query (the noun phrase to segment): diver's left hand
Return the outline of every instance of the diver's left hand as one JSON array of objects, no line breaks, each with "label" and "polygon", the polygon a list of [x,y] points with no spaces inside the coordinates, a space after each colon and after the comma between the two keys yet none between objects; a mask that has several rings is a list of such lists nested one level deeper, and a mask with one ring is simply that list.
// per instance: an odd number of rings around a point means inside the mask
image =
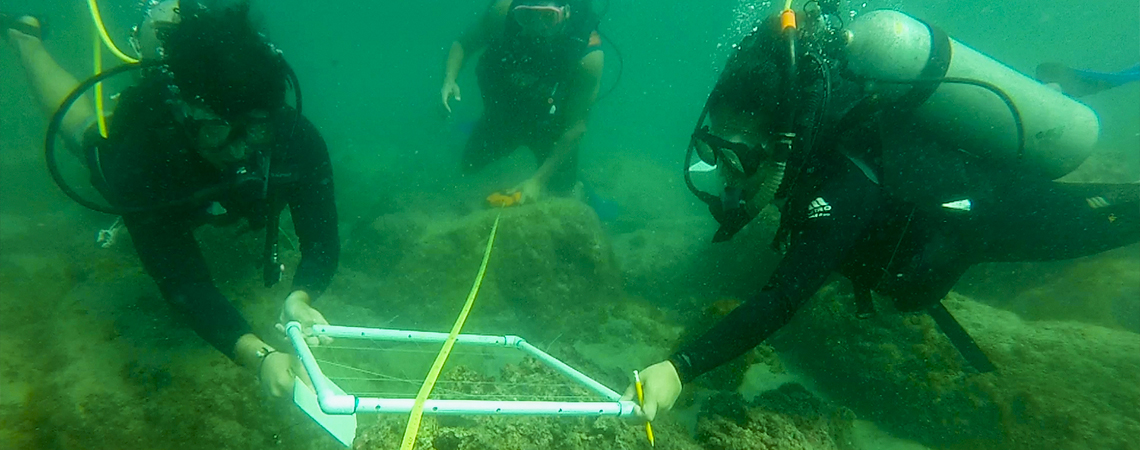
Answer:
[{"label": "diver's left hand", "polygon": [[311,300],[307,292],[298,290],[290,294],[285,300],[277,327],[280,332],[284,333],[285,325],[293,320],[299,322],[306,337],[306,342],[310,345],[317,345],[328,344],[332,342],[332,338],[325,336],[312,336],[312,327],[317,324],[328,325],[328,322],[320,312],[310,306]]},{"label": "diver's left hand", "polygon": [[511,192],[521,192],[520,204],[525,204],[538,201],[544,196],[544,186],[537,178],[531,177],[514,188],[513,188]]},{"label": "diver's left hand", "polygon": [[[294,379],[297,375],[294,369],[295,363],[300,364],[295,357],[286,353],[275,351],[265,356],[258,368],[258,375],[262,388],[270,395],[275,398],[280,398],[292,395],[294,383]],[[303,370],[299,372],[304,374]]]}]

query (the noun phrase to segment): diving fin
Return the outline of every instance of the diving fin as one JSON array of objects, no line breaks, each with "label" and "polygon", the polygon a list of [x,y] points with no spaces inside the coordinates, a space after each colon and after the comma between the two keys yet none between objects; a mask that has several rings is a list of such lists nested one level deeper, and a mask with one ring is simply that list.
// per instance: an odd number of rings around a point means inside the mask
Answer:
[{"label": "diving fin", "polygon": [[[31,15],[13,15],[0,12],[0,29],[6,31],[10,29],[32,36],[42,40],[46,34],[45,21],[37,16]],[[19,20],[28,16],[35,18],[39,25],[32,25]]]},{"label": "diving fin", "polygon": [[1102,91],[1116,87],[1129,82],[1140,80],[1140,65],[1125,70],[1120,72],[1110,73],[1081,70],[1074,69],[1059,63],[1042,63],[1037,68],[1037,78],[1040,82],[1048,84],[1057,84],[1061,89],[1063,93],[1072,97],[1080,97],[1095,94]]},{"label": "diving fin", "polygon": [[995,371],[996,367],[975,341],[940,301],[927,311],[931,317],[954,346],[969,364],[980,373],[987,373]]}]

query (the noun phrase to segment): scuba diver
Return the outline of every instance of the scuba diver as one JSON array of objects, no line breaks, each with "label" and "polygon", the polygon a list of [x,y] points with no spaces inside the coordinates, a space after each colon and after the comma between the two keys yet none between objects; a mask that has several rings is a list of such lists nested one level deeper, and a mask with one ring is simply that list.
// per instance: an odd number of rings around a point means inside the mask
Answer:
[{"label": "scuba diver", "polygon": [[514,152],[519,146],[527,146],[534,154],[540,166],[531,177],[507,193],[507,197],[523,203],[537,200],[546,193],[571,195],[577,184],[578,147],[586,130],[588,113],[598,95],[604,61],[600,37],[597,31],[598,19],[587,0],[498,0],[491,4],[481,19],[467,30],[453,43],[448,56],[441,95],[444,108],[451,113],[450,99],[461,100],[457,77],[469,56],[483,50],[477,66],[477,76],[484,104],[484,113],[475,126],[464,150],[462,168],[465,173],[471,173]]},{"label": "scuba diver", "polygon": [[[713,89],[692,137],[685,167],[691,167],[693,152],[722,175],[725,189],[719,195],[697,190],[686,171],[686,181],[721,225],[713,241],[727,241],[771,202],[780,209],[780,226],[772,246],[784,253],[781,262],[755,295],[668,358],[639,372],[644,388],[643,416],[650,420],[673,406],[684,384],[754,348],[783,326],[837,271],[852,282],[856,316],[874,315],[872,291],[891,299],[900,312],[926,312],[975,371],[994,371],[992,363],[940,302],[968,268],[982,262],[1027,262],[1077,258],[1140,241],[1140,184],[1071,184],[1052,181],[1075,169],[1093,149],[1100,125],[1089,108],[959,43],[935,27],[894,10],[872,11],[844,25],[833,2],[811,2],[816,8],[795,13],[789,9],[760,25],[738,45]],[[634,398],[632,385],[625,399]]]},{"label": "scuba diver", "polygon": [[[337,267],[340,250],[332,173],[326,145],[315,126],[301,115],[296,78],[282,56],[251,24],[247,0],[216,6],[187,1],[168,0],[151,7],[131,40],[142,62],[118,67],[81,84],[55,62],[40,39],[39,20],[29,16],[5,21],[5,34],[21,59],[35,94],[47,112],[56,111],[49,129],[48,152],[50,157],[56,137],[85,164],[93,184],[109,207],[81,198],[57,176],[61,189],[86,206],[121,216],[143,266],[158,286],[163,297],[203,340],[257,375],[263,388],[273,396],[291,395],[297,359],[288,352],[276,350],[253,333],[252,328],[215,285],[193,232],[202,224],[229,225],[245,219],[251,228],[266,230],[266,286],[281,280],[284,266],[277,261],[276,242],[279,216],[285,206],[289,206],[302,257],[280,315],[279,322],[328,323],[310,304],[329,285]],[[122,92],[103,138],[91,100],[82,94],[104,75],[137,72],[136,82]],[[291,84],[299,102],[291,108],[286,99]],[[54,177],[58,170],[49,156],[49,167]]]}]

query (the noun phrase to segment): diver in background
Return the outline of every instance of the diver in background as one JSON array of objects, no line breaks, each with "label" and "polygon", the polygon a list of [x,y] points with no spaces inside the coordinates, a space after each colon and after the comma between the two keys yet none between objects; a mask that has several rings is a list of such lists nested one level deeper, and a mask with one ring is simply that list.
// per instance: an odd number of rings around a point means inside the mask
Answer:
[{"label": "diver in background", "polygon": [[[773,246],[785,251],[782,261],[756,294],[695,340],[683,344],[675,354],[639,373],[644,384],[643,415],[649,419],[672,407],[685,383],[751,350],[789,322],[835,271],[852,281],[858,315],[873,314],[872,291],[893,299],[898,311],[927,311],[955,344],[969,363],[983,373],[994,368],[940,302],[968,267],[978,263],[1062,260],[1090,255],[1140,241],[1140,184],[1066,184],[1027,169],[1016,155],[1005,161],[979,159],[933,138],[916,124],[913,106],[876,104],[866,84],[840,76],[840,67],[852,67],[838,62],[861,36],[832,46],[798,31],[798,71],[777,19],[762,24],[741,42],[726,65],[705,107],[710,124],[693,133],[692,147],[705,163],[716,166],[726,182],[724,195],[701,194],[722,227],[713,240],[727,240],[768,203],[778,205],[782,221]],[[913,185],[899,181],[906,176],[919,175]],[[952,65],[948,53],[942,72]],[[931,83],[916,83],[919,92]],[[915,157],[897,163],[905,153]],[[625,399],[634,398],[632,385]]]},{"label": "diver in background", "polygon": [[[144,267],[157,284],[162,295],[204,340],[239,364],[256,373],[262,385],[274,397],[292,393],[295,358],[257,338],[248,323],[216,287],[192,231],[204,224],[226,225],[245,219],[251,227],[276,231],[280,210],[289,205],[303,256],[278,320],[300,322],[307,327],[327,321],[309,304],[330,284],[340,255],[332,173],[326,145],[315,126],[286,104],[290,71],[281,54],[265,41],[250,21],[248,1],[210,8],[194,3],[167,0],[151,8],[132,41],[144,61],[137,82],[122,93],[104,139],[97,130],[95,113],[88,99],[77,101],[63,119],[59,134],[88,166],[95,186],[112,205],[125,211],[123,219]],[[21,59],[32,86],[46,111],[54,111],[79,83],[53,60],[41,41],[39,21],[29,16],[5,20],[3,32]]]},{"label": "diver in background", "polygon": [[547,192],[563,195],[572,193],[577,183],[577,161],[579,144],[586,130],[588,113],[598,94],[604,62],[600,38],[596,30],[597,20],[587,0],[496,0],[489,7],[484,16],[453,43],[448,56],[441,96],[444,107],[451,113],[450,99],[460,100],[460,90],[456,80],[469,56],[484,50],[477,67],[477,75],[484,102],[484,113],[472,132],[463,154],[462,168],[465,173],[476,171],[512,153],[520,146],[528,146],[541,165],[532,176],[513,190],[521,194],[521,202],[535,201]]}]

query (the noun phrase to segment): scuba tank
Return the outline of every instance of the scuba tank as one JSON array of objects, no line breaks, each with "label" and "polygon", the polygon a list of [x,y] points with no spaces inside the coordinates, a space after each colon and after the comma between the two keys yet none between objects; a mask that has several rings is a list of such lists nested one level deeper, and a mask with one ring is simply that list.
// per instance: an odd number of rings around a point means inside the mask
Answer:
[{"label": "scuba tank", "polygon": [[[861,15],[847,26],[845,50],[848,70],[868,83],[868,92],[909,109],[917,125],[942,142],[984,159],[1016,161],[1051,179],[1059,178],[1073,171],[1091,155],[1099,134],[1099,119],[1090,108],[1016,71],[949,37],[939,29],[898,11],[878,10]],[[966,83],[942,81],[972,80]]]}]

